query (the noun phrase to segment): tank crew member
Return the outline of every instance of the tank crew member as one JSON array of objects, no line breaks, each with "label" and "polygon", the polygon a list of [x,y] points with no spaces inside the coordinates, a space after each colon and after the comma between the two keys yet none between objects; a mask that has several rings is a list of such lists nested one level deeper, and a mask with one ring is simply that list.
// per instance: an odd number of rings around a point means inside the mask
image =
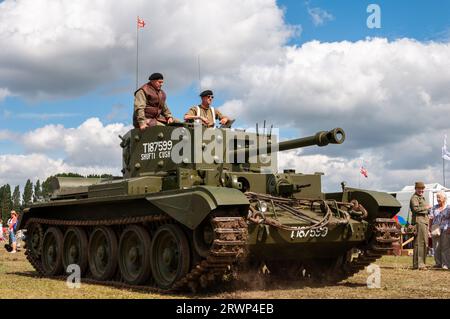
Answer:
[{"label": "tank crew member", "polygon": [[228,123],[230,119],[222,114],[222,113],[211,106],[214,97],[212,90],[204,90],[200,95],[202,101],[200,105],[192,106],[186,114],[185,113],[184,119],[186,122],[191,121],[199,123],[207,127],[214,127],[215,121],[217,119],[219,119],[221,124],[224,125]]},{"label": "tank crew member", "polygon": [[159,125],[163,125],[173,122],[173,117],[166,103],[166,94],[161,88],[164,82],[162,73],[152,73],[149,78],[149,82],[145,84],[135,92],[133,123],[134,127],[143,130],[148,127]]},{"label": "tank crew member", "polygon": [[412,196],[410,200],[410,209],[412,213],[412,224],[416,226],[416,234],[414,242],[413,259],[413,269],[426,269],[426,260],[428,244],[428,229],[429,221],[428,212],[431,207],[426,201],[424,195],[425,184],[422,182],[415,182],[415,192]]}]

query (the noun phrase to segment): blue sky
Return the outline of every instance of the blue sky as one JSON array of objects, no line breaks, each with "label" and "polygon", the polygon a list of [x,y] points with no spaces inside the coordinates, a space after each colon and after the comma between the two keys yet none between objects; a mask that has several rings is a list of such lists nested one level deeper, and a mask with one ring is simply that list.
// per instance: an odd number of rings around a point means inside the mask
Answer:
[{"label": "blue sky", "polygon": [[[433,123],[436,129],[431,138],[426,128],[415,133],[402,117],[416,111],[425,124],[437,118],[450,99],[448,91],[448,44],[450,40],[450,1],[363,0],[249,1],[232,0],[173,2],[154,0],[151,7],[143,0],[110,2],[94,1],[67,2],[8,0],[0,2],[0,76],[0,164],[15,155],[42,154],[48,160],[61,160],[66,169],[81,168],[72,163],[90,163],[73,157],[77,151],[68,141],[73,141],[73,134],[83,135],[85,128],[78,128],[90,119],[98,118],[100,123],[89,122],[89,130],[99,125],[106,135],[121,131],[114,124],[123,127],[131,124],[135,78],[135,43],[134,20],[137,13],[146,20],[147,26],[140,31],[140,84],[144,83],[149,74],[156,71],[165,74],[165,88],[172,113],[181,120],[187,108],[199,102],[199,88],[196,57],[202,52],[202,84],[215,92],[214,106],[222,106],[233,117],[237,117],[236,126],[253,126],[264,119],[279,125],[282,138],[292,138],[341,125],[348,133],[345,152],[333,147],[319,150],[309,149],[304,154],[314,157],[318,167],[310,167],[293,156],[292,164],[305,165],[311,170],[331,170],[344,163],[349,171],[355,170],[360,157],[364,159],[371,173],[377,164],[386,176],[379,175],[379,183],[390,174],[393,181],[408,183],[405,168],[416,169],[419,176],[438,175],[442,165],[440,159],[430,160],[431,154],[439,153],[442,136],[450,133],[450,123]],[[381,10],[381,29],[369,29],[366,25],[368,4],[378,4]],[[403,149],[409,153],[408,145],[427,148],[428,154],[415,154],[413,159],[391,150]],[[94,162],[107,162],[109,168],[118,166],[116,158],[112,163],[106,156]],[[362,61],[360,54],[369,54],[374,61]],[[77,145],[90,144],[88,137],[76,141]],[[107,148],[117,148],[118,139],[109,143]],[[419,141],[425,144],[432,138],[433,145],[414,145]],[[264,84],[273,78],[278,80],[272,86]],[[278,103],[280,112],[274,113],[271,108]],[[62,125],[56,128],[44,129],[46,125]],[[62,144],[54,140],[61,133]],[[428,113],[422,113],[423,107],[429,107]],[[0,174],[9,175],[0,166]],[[33,139],[31,131],[42,140]],[[386,39],[386,43],[373,38]]]},{"label": "blue sky", "polygon": [[[413,38],[421,41],[438,40],[449,36],[450,8],[450,1],[432,0],[428,1],[390,0],[370,1],[364,0],[349,0],[343,1],[331,0],[295,1],[283,0],[277,2],[286,8],[286,20],[292,24],[301,24],[303,28],[302,36],[294,42],[300,43],[316,39],[322,41],[355,41],[369,37],[384,37],[391,39],[406,37]],[[307,10],[308,6],[311,8],[318,7],[330,13],[335,18],[319,27],[313,24]],[[366,25],[367,16],[371,15],[365,11],[370,4],[378,4],[381,9],[381,29],[369,29]]]}]

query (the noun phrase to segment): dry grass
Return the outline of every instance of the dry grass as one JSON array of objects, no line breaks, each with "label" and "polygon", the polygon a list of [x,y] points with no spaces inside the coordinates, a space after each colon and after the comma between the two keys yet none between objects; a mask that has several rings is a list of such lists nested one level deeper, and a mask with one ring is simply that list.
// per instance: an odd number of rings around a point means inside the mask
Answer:
[{"label": "dry grass", "polygon": [[[0,255],[0,298],[55,298],[76,299],[119,298],[147,299],[164,298],[225,298],[238,299],[243,298],[274,299],[285,298],[292,299],[315,298],[408,298],[450,298],[450,271],[436,270],[431,269],[419,271],[411,269],[411,257],[401,257],[387,256],[376,262],[381,268],[381,289],[368,289],[366,283],[368,273],[364,270],[351,278],[336,285],[330,286],[310,285],[303,283],[274,283],[268,284],[251,275],[247,279],[251,284],[247,284],[245,289],[241,287],[227,287],[220,291],[201,295],[183,294],[179,295],[159,294],[144,289],[140,290],[123,289],[109,286],[82,283],[81,289],[69,289],[63,280],[39,278],[25,258],[22,252],[15,254],[9,254],[1,248]],[[430,257],[428,263],[432,262]]]}]

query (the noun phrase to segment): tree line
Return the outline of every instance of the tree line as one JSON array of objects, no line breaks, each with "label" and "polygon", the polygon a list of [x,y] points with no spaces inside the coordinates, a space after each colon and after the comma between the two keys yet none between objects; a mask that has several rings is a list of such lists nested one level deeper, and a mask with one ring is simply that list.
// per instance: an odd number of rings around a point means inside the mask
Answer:
[{"label": "tree line", "polygon": [[39,179],[34,183],[29,179],[26,181],[22,195],[21,193],[19,185],[15,186],[13,192],[10,184],[7,184],[0,186],[0,209],[1,213],[0,216],[4,224],[9,219],[11,210],[14,210],[20,212],[27,206],[33,203],[48,199],[52,193],[51,180],[55,177],[76,177],[99,178],[110,178],[113,176],[109,174],[96,175],[92,174],[85,176],[75,173],[60,173],[51,176],[41,183]]}]

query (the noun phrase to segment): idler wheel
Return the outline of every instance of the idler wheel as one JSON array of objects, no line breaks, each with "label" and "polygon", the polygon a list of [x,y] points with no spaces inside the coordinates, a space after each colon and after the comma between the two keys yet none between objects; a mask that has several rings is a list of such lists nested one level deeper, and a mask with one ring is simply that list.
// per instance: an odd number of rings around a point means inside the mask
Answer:
[{"label": "idler wheel", "polygon": [[112,229],[107,227],[102,226],[95,229],[90,235],[88,253],[89,268],[94,279],[99,280],[106,280],[111,278],[115,273],[117,265],[117,255],[118,247],[116,235]]},{"label": "idler wheel", "polygon": [[151,242],[150,237],[146,229],[141,226],[131,225],[124,230],[120,238],[119,249],[119,266],[123,279],[130,284],[136,285],[144,283],[149,277],[151,273],[150,262],[150,244]]},{"label": "idler wheel", "polygon": [[88,261],[88,241],[87,236],[85,232],[82,228],[78,227],[70,227],[66,232],[64,236],[63,252],[62,261],[65,270],[70,264],[75,264],[79,266],[81,274],[83,275],[87,269]]},{"label": "idler wheel", "polygon": [[42,227],[39,223],[31,223],[31,225],[27,225],[26,248],[30,251],[32,255],[36,257],[41,255],[41,248],[43,241],[44,233]]},{"label": "idler wheel", "polygon": [[176,282],[187,274],[190,268],[190,250],[188,241],[186,236],[182,229],[177,225],[169,224],[161,227],[156,232],[151,245],[151,263],[152,273],[155,281],[158,286],[163,289],[170,289]]},{"label": "idler wheel", "polygon": [[63,269],[62,261],[63,245],[63,236],[62,231],[55,227],[50,227],[45,233],[43,241],[42,256],[41,254],[42,267],[46,276],[53,276],[57,275],[61,273]]}]

